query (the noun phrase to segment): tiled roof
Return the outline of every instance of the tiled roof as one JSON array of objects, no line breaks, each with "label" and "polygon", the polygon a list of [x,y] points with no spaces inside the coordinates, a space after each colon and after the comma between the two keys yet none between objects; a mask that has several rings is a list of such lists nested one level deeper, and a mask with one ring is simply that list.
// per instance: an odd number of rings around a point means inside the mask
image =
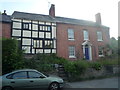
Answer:
[{"label": "tiled roof", "polygon": [[54,22],[54,20],[52,19],[53,18],[48,15],[37,14],[29,13],[21,12],[15,11],[12,15],[13,18],[24,19],[33,20],[46,21],[50,22]]},{"label": "tiled roof", "polygon": [[100,25],[95,22],[84,20],[76,19],[61,17],[57,17],[57,16],[54,18],[50,17],[52,16],[39,14],[28,13],[15,11],[12,15],[13,18],[25,19],[32,20],[46,21],[50,22],[54,22],[65,23],[70,24],[81,25],[94,26],[98,27],[97,26],[99,27],[100,26],[108,28],[108,27],[101,25]]},{"label": "tiled roof", "polygon": [[11,22],[11,16],[7,15],[1,15],[0,13],[0,22],[4,22],[9,23]]},{"label": "tiled roof", "polygon": [[82,25],[95,26],[97,25],[95,22],[83,20],[70,18],[60,17],[56,17],[57,22],[66,23],[71,24]]}]

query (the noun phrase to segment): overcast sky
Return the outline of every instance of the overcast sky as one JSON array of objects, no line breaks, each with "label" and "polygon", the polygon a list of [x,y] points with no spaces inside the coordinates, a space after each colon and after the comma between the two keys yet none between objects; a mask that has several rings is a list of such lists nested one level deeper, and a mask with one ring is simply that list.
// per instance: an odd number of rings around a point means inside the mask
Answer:
[{"label": "overcast sky", "polygon": [[56,16],[67,17],[71,18],[87,20],[91,21],[95,21],[95,14],[99,12],[100,13],[101,13],[102,24],[106,26],[110,27],[110,37],[114,37],[117,38],[118,36],[118,1],[120,0],[0,0],[0,10],[2,13],[5,9],[10,16],[14,11],[28,12],[31,13],[45,14],[48,15],[50,6],[50,4],[55,4],[55,11]]}]

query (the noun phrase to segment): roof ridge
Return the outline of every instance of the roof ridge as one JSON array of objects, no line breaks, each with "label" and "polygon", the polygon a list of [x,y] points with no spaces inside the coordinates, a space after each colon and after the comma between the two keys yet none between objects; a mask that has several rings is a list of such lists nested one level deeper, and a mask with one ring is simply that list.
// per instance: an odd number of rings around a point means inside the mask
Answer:
[{"label": "roof ridge", "polygon": [[39,15],[46,16],[50,16],[48,15],[35,13],[24,12],[18,11],[14,11],[13,14],[16,13],[21,13],[28,14]]},{"label": "roof ridge", "polygon": [[81,19],[73,18],[66,17],[56,16],[56,18],[61,18],[74,20],[82,21],[91,22],[96,23],[93,21]]}]

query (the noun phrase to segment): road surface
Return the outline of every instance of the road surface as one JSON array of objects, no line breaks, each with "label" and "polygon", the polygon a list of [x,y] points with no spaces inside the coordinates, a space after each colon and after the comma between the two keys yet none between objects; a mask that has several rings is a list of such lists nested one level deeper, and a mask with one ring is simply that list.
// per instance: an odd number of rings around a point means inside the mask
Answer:
[{"label": "road surface", "polygon": [[70,82],[66,83],[65,88],[119,88],[117,87],[120,86],[119,84],[118,86],[118,82],[118,77],[113,77],[111,78],[102,79],[92,80],[87,81],[75,82]]}]

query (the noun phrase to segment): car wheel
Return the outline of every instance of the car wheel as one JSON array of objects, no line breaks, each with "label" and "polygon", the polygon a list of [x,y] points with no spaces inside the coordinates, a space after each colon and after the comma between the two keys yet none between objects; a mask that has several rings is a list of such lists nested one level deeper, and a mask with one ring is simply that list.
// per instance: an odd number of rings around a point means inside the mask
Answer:
[{"label": "car wheel", "polygon": [[13,88],[8,86],[7,87],[3,87],[2,90],[13,90]]},{"label": "car wheel", "polygon": [[54,82],[55,83],[51,83],[49,87],[49,90],[58,90],[59,88],[59,84]]}]

